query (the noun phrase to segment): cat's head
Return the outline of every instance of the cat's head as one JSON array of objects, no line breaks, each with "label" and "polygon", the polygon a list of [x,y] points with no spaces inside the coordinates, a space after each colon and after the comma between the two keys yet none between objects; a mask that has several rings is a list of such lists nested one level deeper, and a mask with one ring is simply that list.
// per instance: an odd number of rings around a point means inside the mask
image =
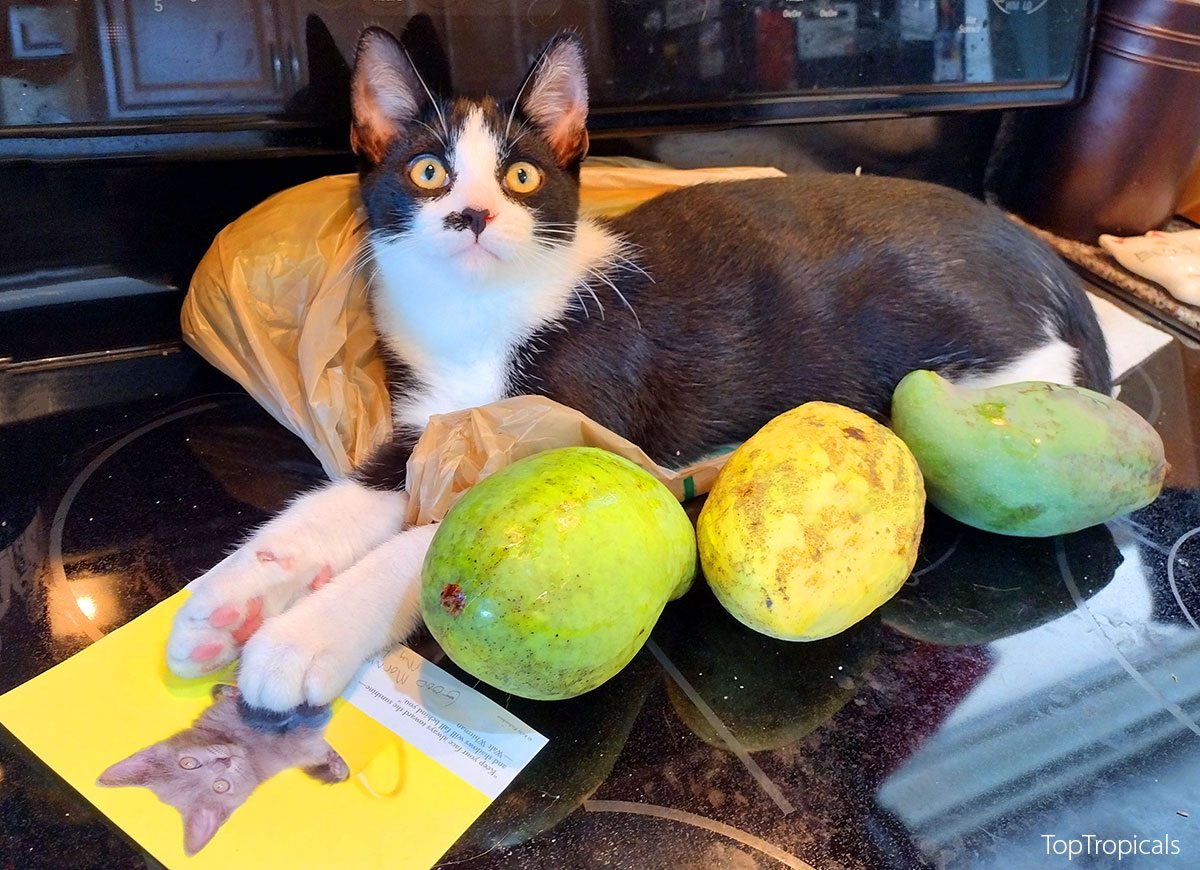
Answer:
[{"label": "cat's head", "polygon": [[215,694],[217,703],[206,712],[205,728],[191,727],[150,746],[111,766],[100,775],[97,784],[110,787],[137,786],[148,788],[162,801],[178,809],[183,817],[186,852],[191,855],[199,851],[259,784],[260,777],[250,762],[246,748],[219,723],[227,721],[231,724],[237,719],[237,694],[228,687],[219,687]]},{"label": "cat's head", "polygon": [[388,245],[416,261],[424,260],[478,282],[529,268],[572,242],[577,217],[579,165],[587,150],[587,91],[582,46],[575,36],[563,33],[549,43],[514,97],[502,103],[490,98],[444,100],[429,92],[402,46],[382,28],[368,28],[359,40],[352,85],[352,144],[362,160],[361,187],[375,246]]}]

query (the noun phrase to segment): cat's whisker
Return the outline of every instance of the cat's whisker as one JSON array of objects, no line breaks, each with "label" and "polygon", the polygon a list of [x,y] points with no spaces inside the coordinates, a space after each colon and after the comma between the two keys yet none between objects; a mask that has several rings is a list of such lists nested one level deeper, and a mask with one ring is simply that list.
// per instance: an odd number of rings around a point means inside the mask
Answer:
[{"label": "cat's whisker", "polygon": [[332,285],[339,285],[347,281],[351,282],[361,276],[367,284],[371,283],[378,268],[377,262],[375,262],[370,242],[370,235],[361,242],[359,247],[326,282]]},{"label": "cat's whisker", "polygon": [[505,128],[505,139],[507,140],[509,135],[512,123],[514,119],[516,109],[520,103],[523,94],[530,81],[535,79],[540,69],[545,65],[546,61],[547,55],[543,54],[526,76],[512,102]]},{"label": "cat's whisker", "polygon": [[[601,270],[605,267],[638,271],[650,278],[649,274],[629,258],[618,252],[613,252],[599,267],[585,266],[585,272],[612,290],[634,317],[637,328],[641,328],[640,318],[632,305],[613,280]],[[567,238],[565,229],[569,224],[556,225],[550,222],[539,224],[534,237],[551,249],[558,250],[568,247],[574,236]],[[594,287],[588,282],[584,282],[583,286],[596,303],[600,311],[602,319],[606,319],[606,312]],[[538,258],[544,260],[548,254],[538,251]],[[578,298],[583,301],[576,288],[572,288]],[[560,242],[554,239],[555,233],[559,234]]]},{"label": "cat's whisker", "polygon": [[444,133],[447,139],[451,137],[446,121],[439,103],[434,97],[428,86],[421,75],[407,49],[403,49],[411,68],[434,108],[437,114]]},{"label": "cat's whisker", "polygon": [[530,128],[526,127],[520,131],[516,137],[510,140],[508,144],[510,149],[514,146],[531,131]]},{"label": "cat's whisker", "polygon": [[596,303],[600,311],[602,321],[606,319],[606,313],[604,307],[594,289],[590,284],[585,284],[584,286]]},{"label": "cat's whisker", "polygon": [[432,126],[422,121],[418,120],[417,123],[429,131],[438,141],[444,149],[448,149],[448,143],[441,133],[440,133]]},{"label": "cat's whisker", "polygon": [[635,323],[640,331],[641,327],[640,318],[628,300],[612,281],[607,282],[608,283],[624,305],[625,305],[634,317]]},{"label": "cat's whisker", "polygon": [[353,274],[359,274],[361,270],[369,266],[377,268],[375,261],[375,253],[369,240],[364,240],[353,261]]},{"label": "cat's whisker", "polygon": [[343,282],[348,276],[352,277],[360,269],[361,252],[356,252],[354,255],[346,260],[341,267],[331,278],[332,283],[339,284]]},{"label": "cat's whisker", "polygon": [[[553,257],[548,252],[539,250],[534,247],[517,254],[516,259],[521,264],[531,263],[535,265],[549,263]],[[584,314],[586,319],[590,319],[590,310],[584,298],[579,292],[578,287],[570,287],[571,290]],[[566,245],[552,244],[555,249],[562,249]],[[597,298],[597,303],[600,307],[603,316],[603,307]]]},{"label": "cat's whisker", "polygon": [[[632,258],[617,251],[610,255],[610,264],[617,268],[639,273],[649,280],[651,283],[655,283],[653,276]],[[633,246],[628,246],[632,252]]]},{"label": "cat's whisker", "polygon": [[[634,260],[631,255],[635,255],[636,247],[625,242],[622,247],[610,253],[602,265],[613,269],[638,273],[654,284],[655,280],[649,272]],[[577,235],[577,224],[565,223],[546,222],[538,224],[535,234],[548,242],[552,238],[556,237],[565,241],[572,241]],[[622,251],[629,251],[628,255]]]},{"label": "cat's whisker", "polygon": [[588,267],[587,271],[598,280],[609,287],[618,297],[633,315],[639,330],[641,327],[640,319],[633,307],[617,286],[614,281],[597,268]]},{"label": "cat's whisker", "polygon": [[[530,249],[526,251],[526,257],[536,264],[549,264],[554,262],[557,252],[567,247],[561,244],[549,243],[550,252],[546,250]],[[585,299],[579,292],[578,286],[570,287],[586,317],[590,319],[590,309]],[[603,310],[601,305],[601,314]]]},{"label": "cat's whisker", "polygon": [[571,288],[574,294],[585,314],[585,318],[590,319],[590,313],[583,298],[576,288]]},{"label": "cat's whisker", "polygon": [[369,231],[359,243],[358,250],[342,264],[342,268],[337,270],[330,280],[335,283],[343,281],[349,275],[356,275],[359,271],[372,257],[371,240],[375,236]]},{"label": "cat's whisker", "polygon": [[557,251],[567,248],[574,241],[573,237],[549,235],[545,235],[538,233],[534,233],[534,239]]}]

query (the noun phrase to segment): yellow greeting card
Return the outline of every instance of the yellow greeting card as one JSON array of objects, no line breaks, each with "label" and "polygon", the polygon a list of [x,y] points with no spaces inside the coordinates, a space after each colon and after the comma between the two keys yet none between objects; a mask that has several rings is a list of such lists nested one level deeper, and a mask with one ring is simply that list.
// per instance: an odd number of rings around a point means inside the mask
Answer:
[{"label": "yellow greeting card", "polygon": [[344,782],[323,785],[297,769],[287,769],[259,785],[194,856],[185,854],[182,814],[144,787],[101,788],[95,780],[109,767],[185,728],[213,704],[212,687],[232,679],[232,670],[185,682],[167,673],[163,651],[174,613],[187,597],[186,589],[40,676],[0,697],[0,723],[167,868],[326,868],[341,867],[428,870],[547,741],[502,708],[406,648],[366,664],[335,708],[323,737],[341,756],[350,774]]}]

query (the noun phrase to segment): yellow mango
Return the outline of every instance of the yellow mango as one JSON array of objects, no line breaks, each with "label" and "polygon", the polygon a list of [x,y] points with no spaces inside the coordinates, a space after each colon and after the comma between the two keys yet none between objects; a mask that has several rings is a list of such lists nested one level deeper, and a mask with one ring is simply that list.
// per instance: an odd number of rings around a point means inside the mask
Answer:
[{"label": "yellow mango", "polygon": [[857,411],[831,403],[811,402],[777,417],[748,440],[731,456],[708,496],[697,525],[698,547],[703,572],[716,597],[733,616],[756,631],[784,640],[813,640],[837,634],[865,617],[893,596],[909,575],[916,558],[924,517],[925,493],[921,474],[910,451],[890,430]]}]

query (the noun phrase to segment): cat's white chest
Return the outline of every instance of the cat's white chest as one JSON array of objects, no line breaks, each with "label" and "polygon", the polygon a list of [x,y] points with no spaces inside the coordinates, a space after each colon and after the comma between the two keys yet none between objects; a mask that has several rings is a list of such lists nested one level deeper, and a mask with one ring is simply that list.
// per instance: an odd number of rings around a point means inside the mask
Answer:
[{"label": "cat's white chest", "polygon": [[377,331],[388,348],[411,368],[417,383],[393,408],[394,421],[423,429],[429,416],[479,406],[505,397],[512,381],[515,350],[543,326],[559,320],[578,295],[576,289],[584,277],[608,261],[620,245],[617,239],[593,223],[581,220],[573,242],[550,251],[534,252],[492,270],[485,277],[474,278],[442,260],[415,251],[411,243],[374,243],[373,250],[377,273],[371,295]]},{"label": "cat's white chest", "polygon": [[417,382],[407,396],[399,397],[391,417],[401,423],[423,428],[432,414],[443,414],[492,402],[504,397],[513,348],[522,337],[515,328],[514,300],[501,291],[490,296],[418,264],[393,264],[395,268],[379,262],[381,282],[373,298],[380,335],[391,350],[411,368]]},{"label": "cat's white chest", "polygon": [[418,374],[422,382],[419,387],[398,401],[393,408],[393,421],[423,429],[431,416],[486,404],[504,397],[506,392],[508,361],[507,356],[481,360],[469,365],[441,367],[435,370],[427,369]]},{"label": "cat's white chest", "polygon": [[373,298],[376,321],[383,342],[410,367],[418,383],[393,408],[394,421],[423,428],[430,416],[485,404],[505,397],[514,348],[536,327],[522,303],[529,304],[524,292],[501,281],[482,289],[455,276],[451,270],[432,268],[410,258],[389,258],[386,250],[375,253],[380,272]]}]

